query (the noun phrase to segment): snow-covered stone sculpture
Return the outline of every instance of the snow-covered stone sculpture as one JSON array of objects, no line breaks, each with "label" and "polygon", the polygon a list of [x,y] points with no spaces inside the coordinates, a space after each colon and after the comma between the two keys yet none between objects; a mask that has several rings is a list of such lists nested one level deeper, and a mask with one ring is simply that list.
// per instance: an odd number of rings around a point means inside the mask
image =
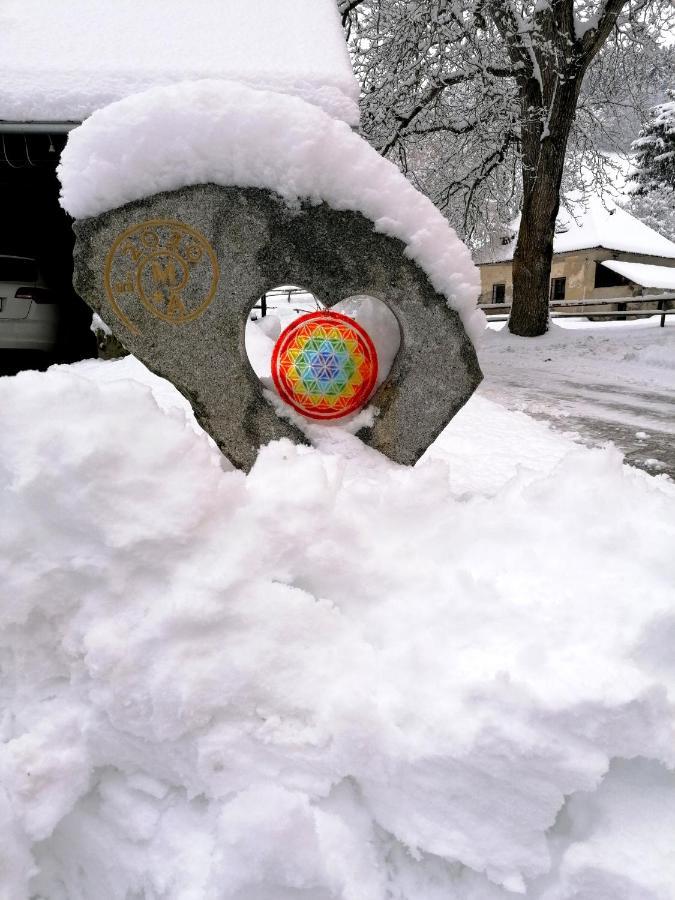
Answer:
[{"label": "snow-covered stone sculpture", "polygon": [[244,335],[249,312],[260,296],[278,284],[300,284],[329,307],[350,296],[365,295],[381,299],[394,313],[401,329],[401,347],[388,376],[369,401],[379,410],[372,426],[359,434],[365,442],[403,464],[413,464],[472,393],[482,378],[467,329],[475,333],[482,325],[474,306],[479,282],[468,252],[435,207],[345,124],[300,99],[224,82],[206,81],[156,89],[125,99],[97,113],[71,135],[61,166],[64,205],[76,219],[75,283],[78,291],[130,351],[154,371],[172,381],[191,402],[199,421],[234,464],[249,469],[260,445],[280,436],[306,442],[298,415],[282,418],[267,400],[245,354]]}]

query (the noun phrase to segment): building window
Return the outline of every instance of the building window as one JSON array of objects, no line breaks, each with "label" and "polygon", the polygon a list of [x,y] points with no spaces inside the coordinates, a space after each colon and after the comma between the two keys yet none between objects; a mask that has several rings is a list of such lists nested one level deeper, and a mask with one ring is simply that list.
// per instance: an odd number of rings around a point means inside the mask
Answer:
[{"label": "building window", "polygon": [[597,262],[596,261],[594,288],[601,288],[625,286],[630,283],[626,278]]},{"label": "building window", "polygon": [[554,301],[561,301],[565,299],[566,277],[551,278],[550,300]]},{"label": "building window", "polygon": [[501,303],[505,303],[505,283],[496,283],[492,285],[492,303],[497,304]]}]

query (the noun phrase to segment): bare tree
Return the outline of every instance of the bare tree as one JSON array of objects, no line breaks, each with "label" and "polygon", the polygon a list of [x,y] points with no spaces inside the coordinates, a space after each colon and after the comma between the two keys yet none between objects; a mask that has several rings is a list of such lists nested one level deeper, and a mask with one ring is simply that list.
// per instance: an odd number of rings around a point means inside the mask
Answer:
[{"label": "bare tree", "polygon": [[513,262],[514,296],[509,328],[518,335],[542,335],[548,326],[549,285],[554,233],[568,144],[580,109],[591,132],[579,132],[575,145],[588,161],[597,135],[603,134],[603,111],[612,98],[603,106],[601,86],[595,83],[586,104],[580,103],[586,73],[602,59],[607,67],[640,58],[642,49],[652,46],[674,16],[671,0],[379,0],[342,0],[343,20],[349,25],[356,69],[363,84],[363,124],[366,135],[384,155],[393,156],[423,189],[436,153],[446,170],[443,187],[429,192],[441,209],[464,203],[463,231],[470,235],[480,218],[470,212],[480,202],[485,230],[509,213],[515,201],[520,203],[521,221]]}]

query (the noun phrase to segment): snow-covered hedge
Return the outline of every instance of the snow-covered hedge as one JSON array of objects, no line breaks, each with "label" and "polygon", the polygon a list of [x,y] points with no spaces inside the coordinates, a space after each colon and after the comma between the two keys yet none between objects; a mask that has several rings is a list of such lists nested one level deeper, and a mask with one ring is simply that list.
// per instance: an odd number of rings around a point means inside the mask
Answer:
[{"label": "snow-covered hedge", "polygon": [[209,80],[183,83],[136,94],[98,111],[71,133],[59,167],[63,207],[76,218],[92,216],[140,198],[186,185],[209,183],[276,190],[290,205],[302,200],[357,211],[373,221],[375,229],[404,241],[407,253],[422,267],[433,285],[459,313],[474,340],[484,329],[484,316],[475,306],[480,288],[478,272],[468,250],[435,206],[409,183],[395,165],[383,158],[345,123],[296,97],[258,90],[233,82]]}]

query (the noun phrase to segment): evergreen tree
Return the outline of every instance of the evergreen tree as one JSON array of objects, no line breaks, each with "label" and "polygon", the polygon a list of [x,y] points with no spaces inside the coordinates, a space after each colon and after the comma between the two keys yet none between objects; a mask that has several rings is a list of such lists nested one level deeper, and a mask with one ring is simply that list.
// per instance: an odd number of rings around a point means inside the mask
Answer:
[{"label": "evergreen tree", "polygon": [[[644,195],[655,191],[675,193],[675,90],[671,89],[667,93],[670,100],[655,107],[652,113],[652,120],[641,132],[640,137],[633,143],[635,171],[633,179],[637,186],[635,195]],[[675,194],[670,198],[675,202]]]},{"label": "evergreen tree", "polygon": [[626,206],[629,212],[671,240],[675,241],[675,90],[668,90],[669,101],[656,106],[652,111],[652,119],[642,130],[639,138],[631,145],[634,152],[631,197]]}]

